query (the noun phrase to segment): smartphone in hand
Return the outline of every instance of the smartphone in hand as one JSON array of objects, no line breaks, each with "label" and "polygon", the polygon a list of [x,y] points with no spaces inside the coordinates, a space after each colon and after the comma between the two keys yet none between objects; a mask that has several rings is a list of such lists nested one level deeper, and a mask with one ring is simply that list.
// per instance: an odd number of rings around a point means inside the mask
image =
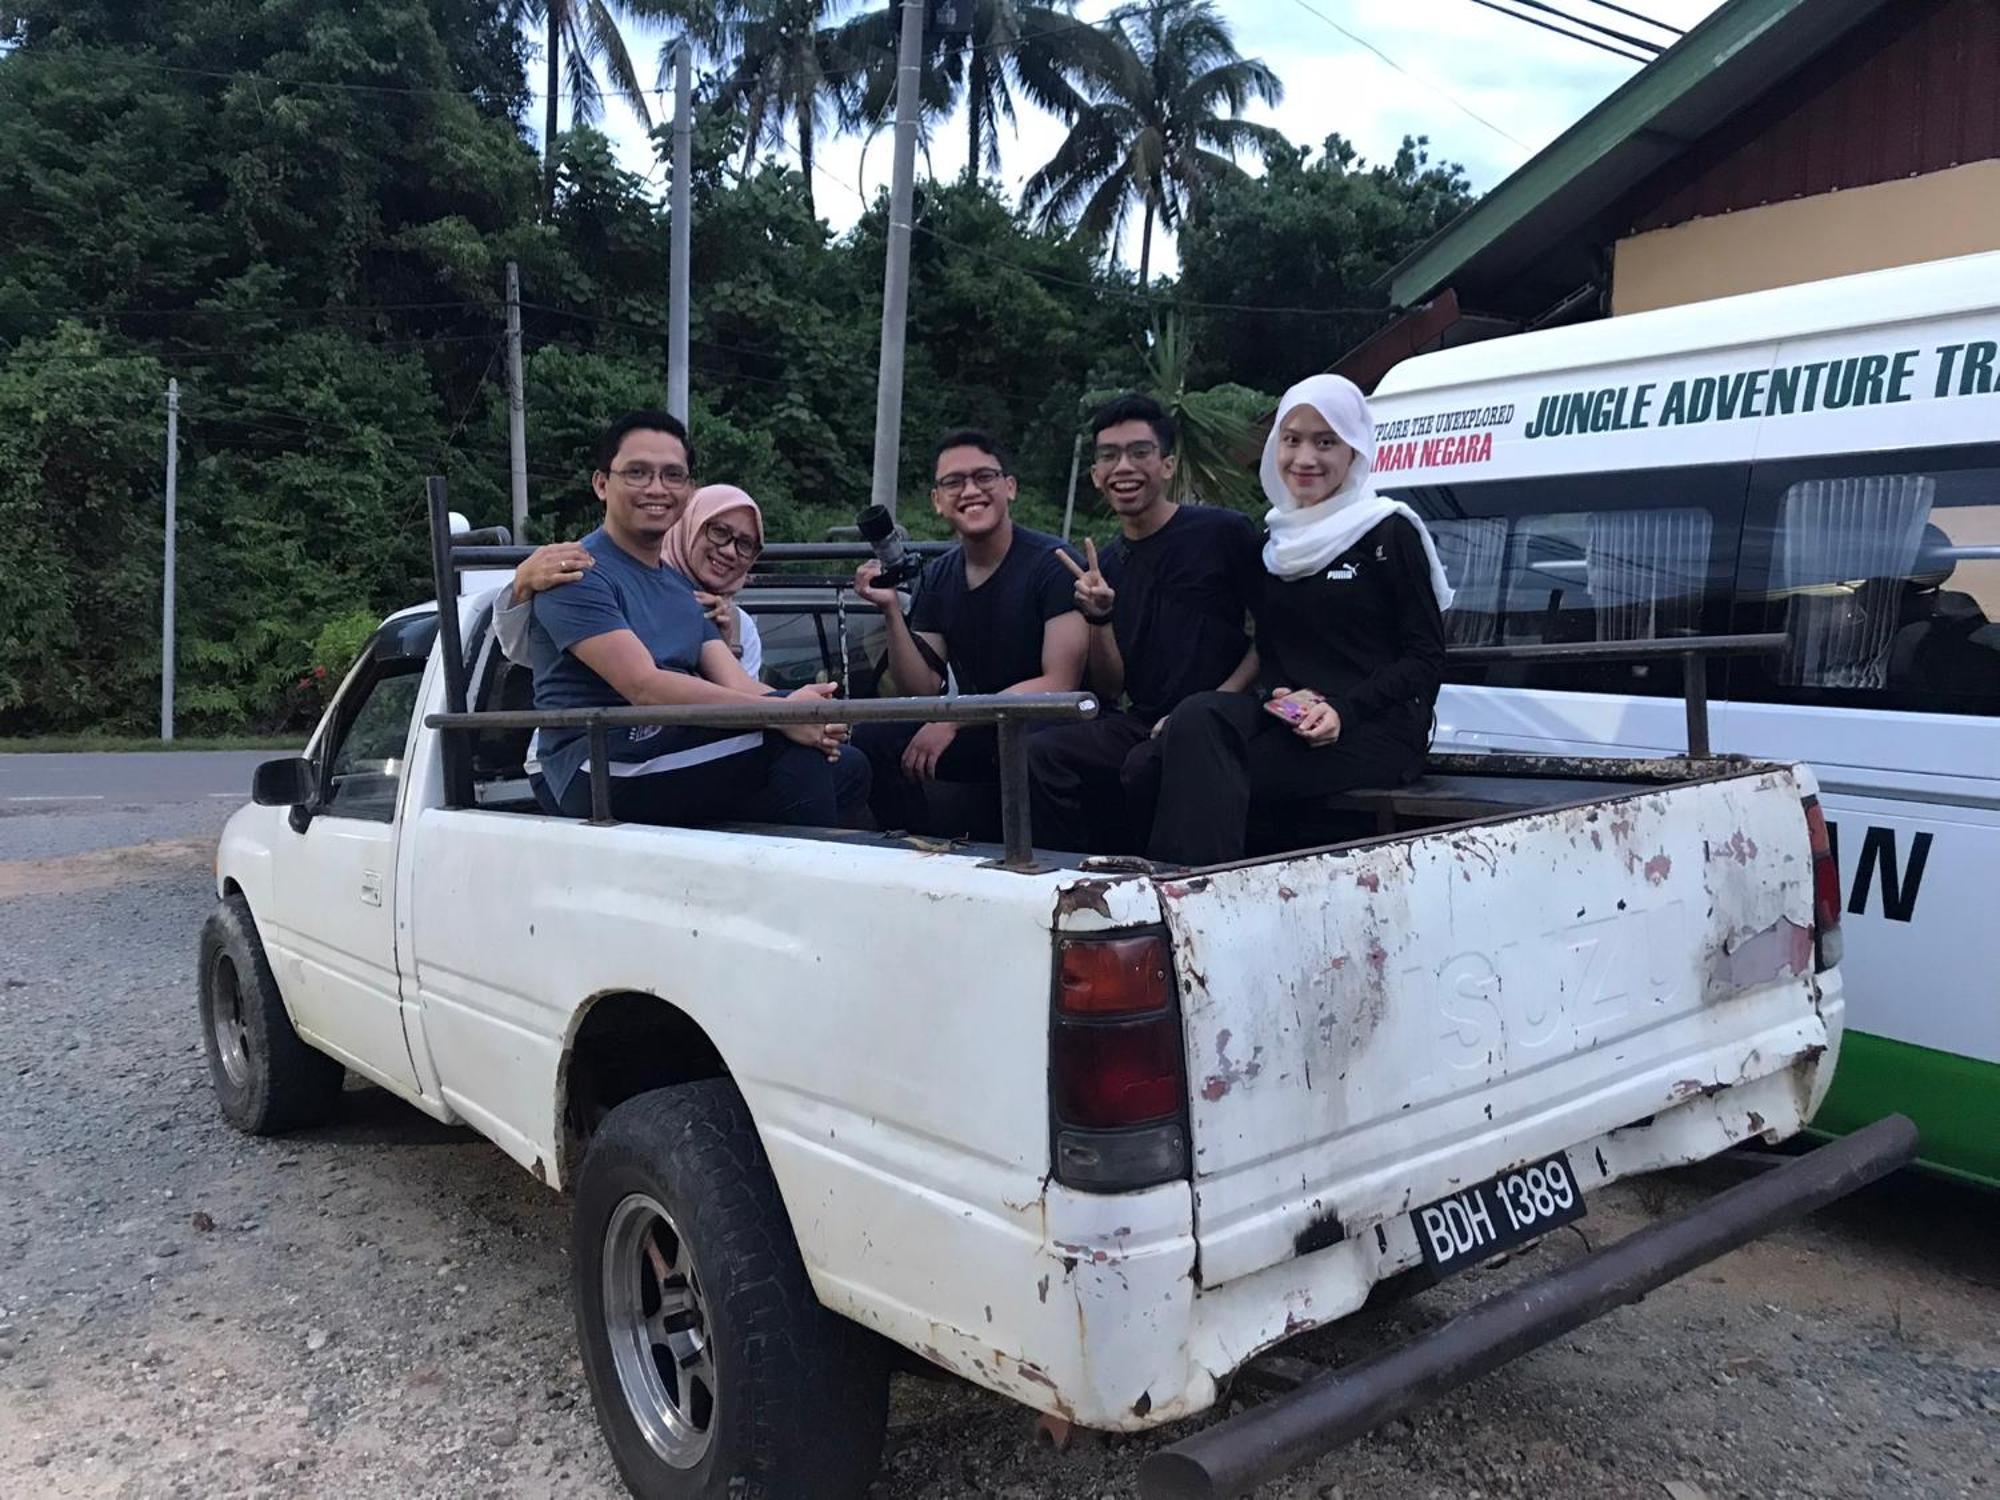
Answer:
[{"label": "smartphone in hand", "polygon": [[1267,711],[1295,726],[1310,708],[1326,701],[1322,695],[1310,689],[1298,689],[1281,698],[1267,699],[1264,705]]}]

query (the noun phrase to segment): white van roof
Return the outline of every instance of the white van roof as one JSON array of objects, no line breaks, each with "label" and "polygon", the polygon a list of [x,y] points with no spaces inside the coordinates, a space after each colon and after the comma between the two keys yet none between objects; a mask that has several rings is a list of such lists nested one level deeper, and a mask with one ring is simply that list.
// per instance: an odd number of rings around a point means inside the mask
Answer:
[{"label": "white van roof", "polygon": [[1699,351],[1717,351],[2000,309],[2000,252],[1992,252],[1835,278],[1484,341],[1407,359],[1392,369],[1376,388],[1374,399],[1454,386],[1636,362]]},{"label": "white van roof", "polygon": [[1371,399],[1377,442],[1375,472],[1384,488],[1921,449],[1995,442],[2000,378],[2000,253],[1985,253],[1506,337],[1409,359],[1387,374]]}]

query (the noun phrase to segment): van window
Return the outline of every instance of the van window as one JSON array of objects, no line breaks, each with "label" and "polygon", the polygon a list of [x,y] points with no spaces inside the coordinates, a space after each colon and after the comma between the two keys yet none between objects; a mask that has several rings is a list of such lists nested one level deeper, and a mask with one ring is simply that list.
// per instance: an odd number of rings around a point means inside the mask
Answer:
[{"label": "van window", "polygon": [[[1725,630],[1748,477],[1746,465],[1684,468],[1384,490],[1426,517],[1457,598],[1445,621],[1449,645],[1473,645],[1670,639]],[[1517,663],[1453,667],[1451,681],[1664,695],[1682,691],[1677,662],[1610,664]]]},{"label": "van window", "polygon": [[1732,665],[1729,694],[1745,700],[2000,716],[2000,551],[2000,446],[1827,457],[1759,464],[1753,472],[1738,584],[1740,629],[1787,631],[1791,641],[1781,657]]}]

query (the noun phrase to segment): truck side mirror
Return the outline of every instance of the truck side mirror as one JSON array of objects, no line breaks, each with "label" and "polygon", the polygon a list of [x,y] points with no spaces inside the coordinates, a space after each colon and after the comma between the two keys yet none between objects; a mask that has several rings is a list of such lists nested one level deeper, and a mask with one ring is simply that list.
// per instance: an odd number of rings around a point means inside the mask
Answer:
[{"label": "truck side mirror", "polygon": [[287,757],[267,761],[257,766],[253,775],[251,800],[259,806],[288,807],[311,806],[318,798],[318,782],[314,761],[304,757]]}]

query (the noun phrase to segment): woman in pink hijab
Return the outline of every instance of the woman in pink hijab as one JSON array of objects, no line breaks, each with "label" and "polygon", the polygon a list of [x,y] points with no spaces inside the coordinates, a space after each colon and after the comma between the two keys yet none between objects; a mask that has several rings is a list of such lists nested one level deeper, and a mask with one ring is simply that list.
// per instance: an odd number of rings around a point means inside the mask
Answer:
[{"label": "woman in pink hijab", "polygon": [[749,493],[734,485],[716,484],[699,488],[663,541],[662,562],[694,583],[697,599],[750,676],[758,677],[762,666],[761,640],[753,617],[735,607],[735,600],[764,545],[761,511]]},{"label": "woman in pink hijab", "polygon": [[[663,542],[662,562],[690,581],[701,604],[749,675],[760,677],[763,656],[761,639],[753,617],[736,607],[735,600],[764,544],[762,513],[750,494],[734,485],[716,484],[697,489]],[[513,585],[496,609],[495,627],[506,655],[517,661],[527,661],[526,635],[533,594],[574,581],[594,561],[588,551],[574,543],[554,543],[539,548],[517,568]]]}]

